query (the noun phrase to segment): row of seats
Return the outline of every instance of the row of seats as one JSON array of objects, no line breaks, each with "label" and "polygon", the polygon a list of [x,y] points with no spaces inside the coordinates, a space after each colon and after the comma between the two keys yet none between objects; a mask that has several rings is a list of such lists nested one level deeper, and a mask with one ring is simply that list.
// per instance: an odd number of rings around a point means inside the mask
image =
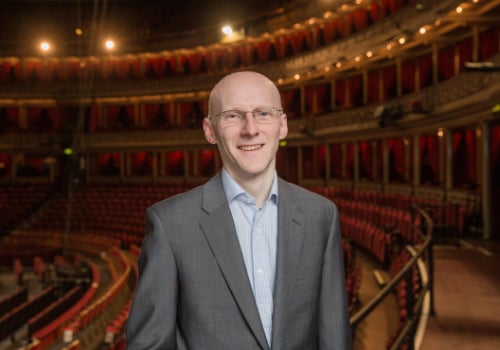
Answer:
[{"label": "row of seats", "polygon": [[435,224],[452,226],[457,228],[458,234],[463,234],[465,229],[466,220],[472,213],[474,209],[473,207],[474,203],[456,203],[447,201],[445,198],[428,198],[405,194],[385,193],[379,191],[365,190],[358,190],[344,189],[331,186],[313,188],[317,192],[336,202],[340,199],[354,200],[354,201],[378,205],[381,206],[407,210],[413,205],[417,205],[429,211]]},{"label": "row of seats", "polygon": [[25,287],[21,287],[15,291],[0,300],[0,317],[4,316],[4,315],[21,304],[27,301],[28,297],[28,289]]},{"label": "row of seats", "polygon": [[31,318],[44,309],[48,305],[57,299],[56,289],[52,286],[45,289],[35,297],[24,302],[14,308],[0,318],[0,341],[10,336]]},{"label": "row of seats", "polygon": [[[147,207],[156,202],[186,190],[186,186],[150,185],[83,185],[74,192],[72,203],[71,230],[77,232],[99,232],[116,239],[120,240],[125,248],[133,244],[140,245],[144,232],[144,214]],[[31,221],[31,227],[36,227],[43,230],[55,231],[64,229],[66,224],[67,198],[59,197],[50,201],[42,213]]]},{"label": "row of seats", "polygon": [[31,338],[34,334],[36,332],[43,328],[52,322],[72,305],[76,303],[79,298],[83,295],[85,291],[84,286],[80,285],[75,285],[72,289],[67,292],[55,301],[46,307],[40,312],[31,318],[28,322],[28,337]]},{"label": "row of seats", "polygon": [[0,184],[0,211],[3,215],[0,215],[0,237],[6,234],[20,223],[44,202],[49,196],[52,190],[52,186],[48,184]]},{"label": "row of seats", "polygon": [[343,215],[341,215],[341,224],[342,234],[355,243],[359,247],[370,254],[377,262],[383,266],[387,266],[391,257],[390,251],[391,247],[391,235],[382,229],[368,222],[360,220],[354,217]]},{"label": "row of seats", "polygon": [[379,228],[389,231],[396,231],[408,242],[412,244],[417,244],[421,242],[422,238],[419,233],[415,228],[416,221],[418,218],[413,219],[409,209],[403,209],[366,203],[354,200],[338,199],[334,202],[336,202],[341,215],[347,215],[369,223]]}]

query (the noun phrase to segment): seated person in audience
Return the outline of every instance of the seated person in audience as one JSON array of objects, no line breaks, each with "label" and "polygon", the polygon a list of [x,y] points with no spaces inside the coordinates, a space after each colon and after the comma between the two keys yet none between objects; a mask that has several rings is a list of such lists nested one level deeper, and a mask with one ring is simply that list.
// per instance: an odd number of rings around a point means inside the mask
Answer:
[{"label": "seated person in audience", "polygon": [[246,71],[230,74],[217,83],[210,95],[208,117],[203,120],[203,129],[208,143],[217,144],[224,168],[204,185],[158,203],[149,208],[146,213],[147,229],[139,259],[140,279],[126,329],[127,349],[234,350],[266,349],[299,350],[346,350],[352,348],[344,273],[339,217],[336,206],[327,199],[280,179],[275,168],[279,141],[287,136],[287,116],[282,110],[279,91],[272,81],[260,74]]}]

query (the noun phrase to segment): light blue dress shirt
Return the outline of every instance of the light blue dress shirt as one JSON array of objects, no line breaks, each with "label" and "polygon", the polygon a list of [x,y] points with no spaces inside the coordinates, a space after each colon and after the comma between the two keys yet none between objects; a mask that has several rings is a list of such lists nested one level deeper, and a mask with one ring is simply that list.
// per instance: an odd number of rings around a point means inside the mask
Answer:
[{"label": "light blue dress shirt", "polygon": [[271,344],[273,305],[273,297],[276,267],[277,235],[277,203],[278,199],[277,184],[277,175],[275,174],[269,197],[261,208],[257,207],[256,200],[247,194],[226,171],[222,169],[222,180],[224,191],[230,207],[246,269],[266,336],[269,345]]}]

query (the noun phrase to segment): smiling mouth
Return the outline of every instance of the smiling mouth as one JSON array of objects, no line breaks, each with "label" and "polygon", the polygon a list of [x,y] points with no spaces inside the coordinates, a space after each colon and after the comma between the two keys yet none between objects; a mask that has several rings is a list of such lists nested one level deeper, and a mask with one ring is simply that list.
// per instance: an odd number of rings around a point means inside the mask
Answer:
[{"label": "smiling mouth", "polygon": [[241,146],[237,147],[241,150],[246,151],[254,151],[262,148],[264,146],[262,145],[250,145],[248,146]]}]

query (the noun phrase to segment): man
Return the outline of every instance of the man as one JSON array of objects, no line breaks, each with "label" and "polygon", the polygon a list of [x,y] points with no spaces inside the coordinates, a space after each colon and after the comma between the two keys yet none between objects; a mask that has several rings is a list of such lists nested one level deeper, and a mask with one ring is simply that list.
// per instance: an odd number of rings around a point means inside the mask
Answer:
[{"label": "man", "polygon": [[209,115],[204,121],[203,128],[207,141],[218,146],[223,165],[223,170],[204,185],[154,205],[146,212],[147,230],[139,260],[140,278],[127,326],[127,350],[149,349],[232,350],[263,349],[282,350],[351,349],[351,337],[347,306],[338,212],[334,204],[326,199],[279,179],[275,171],[276,155],[280,141],[287,136],[287,119],[282,110],[279,91],[269,79],[255,72],[240,72],[227,75],[212,90],[209,100]]}]

